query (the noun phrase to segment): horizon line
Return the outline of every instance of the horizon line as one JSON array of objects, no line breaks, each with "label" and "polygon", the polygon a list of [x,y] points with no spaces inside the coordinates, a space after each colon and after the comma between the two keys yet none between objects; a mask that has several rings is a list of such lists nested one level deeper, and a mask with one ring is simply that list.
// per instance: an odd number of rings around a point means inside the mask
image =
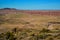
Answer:
[{"label": "horizon line", "polygon": [[16,8],[0,8],[1,9],[11,9],[22,10],[39,10],[37,11],[42,10],[47,10],[45,11],[49,10],[53,10],[51,11],[56,10],[60,10],[60,9],[22,9],[18,8],[20,9]]}]

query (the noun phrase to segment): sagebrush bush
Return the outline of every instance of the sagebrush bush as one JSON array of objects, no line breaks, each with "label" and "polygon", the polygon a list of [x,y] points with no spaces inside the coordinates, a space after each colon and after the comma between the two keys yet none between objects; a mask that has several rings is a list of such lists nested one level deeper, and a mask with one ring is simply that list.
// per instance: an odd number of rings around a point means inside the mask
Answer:
[{"label": "sagebrush bush", "polygon": [[45,29],[41,30],[31,29],[23,29],[17,28],[13,28],[12,31],[10,31],[3,33],[0,34],[0,40],[53,40],[55,38],[60,39],[60,34],[55,35],[49,34],[47,33],[50,33],[50,30]]}]

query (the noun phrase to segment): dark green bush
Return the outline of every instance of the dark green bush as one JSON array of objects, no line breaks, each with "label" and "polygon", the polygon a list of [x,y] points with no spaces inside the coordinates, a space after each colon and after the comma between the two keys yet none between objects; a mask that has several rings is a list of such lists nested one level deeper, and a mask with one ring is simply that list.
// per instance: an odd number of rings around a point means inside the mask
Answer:
[{"label": "dark green bush", "polygon": [[9,40],[7,39],[12,40],[14,39],[14,34],[10,32],[8,32],[4,35],[6,35],[6,39]]}]

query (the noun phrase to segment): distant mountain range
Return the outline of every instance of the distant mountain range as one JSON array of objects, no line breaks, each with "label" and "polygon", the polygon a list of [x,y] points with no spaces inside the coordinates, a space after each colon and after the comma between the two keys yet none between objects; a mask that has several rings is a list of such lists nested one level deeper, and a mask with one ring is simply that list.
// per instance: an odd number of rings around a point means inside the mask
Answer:
[{"label": "distant mountain range", "polygon": [[49,15],[60,16],[60,10],[20,10],[13,8],[2,8],[4,9],[0,9],[0,14],[4,14],[15,13],[21,13],[34,14],[45,15]]},{"label": "distant mountain range", "polygon": [[1,10],[17,10],[14,8],[2,8],[4,9],[0,9]]}]

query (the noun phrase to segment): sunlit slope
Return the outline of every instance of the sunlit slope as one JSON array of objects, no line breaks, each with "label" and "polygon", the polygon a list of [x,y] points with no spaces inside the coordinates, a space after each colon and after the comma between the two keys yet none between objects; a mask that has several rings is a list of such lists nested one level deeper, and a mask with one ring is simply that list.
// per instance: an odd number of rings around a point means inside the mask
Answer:
[{"label": "sunlit slope", "polygon": [[40,15],[36,14],[38,15],[34,14],[29,14],[21,13],[17,13],[15,14],[5,14],[4,17],[4,21],[5,19],[4,24],[3,22],[0,26],[0,29],[9,30],[11,28],[17,27],[22,28],[27,28],[38,29],[47,28],[48,22],[60,22],[60,16],[52,16],[44,15]]}]

